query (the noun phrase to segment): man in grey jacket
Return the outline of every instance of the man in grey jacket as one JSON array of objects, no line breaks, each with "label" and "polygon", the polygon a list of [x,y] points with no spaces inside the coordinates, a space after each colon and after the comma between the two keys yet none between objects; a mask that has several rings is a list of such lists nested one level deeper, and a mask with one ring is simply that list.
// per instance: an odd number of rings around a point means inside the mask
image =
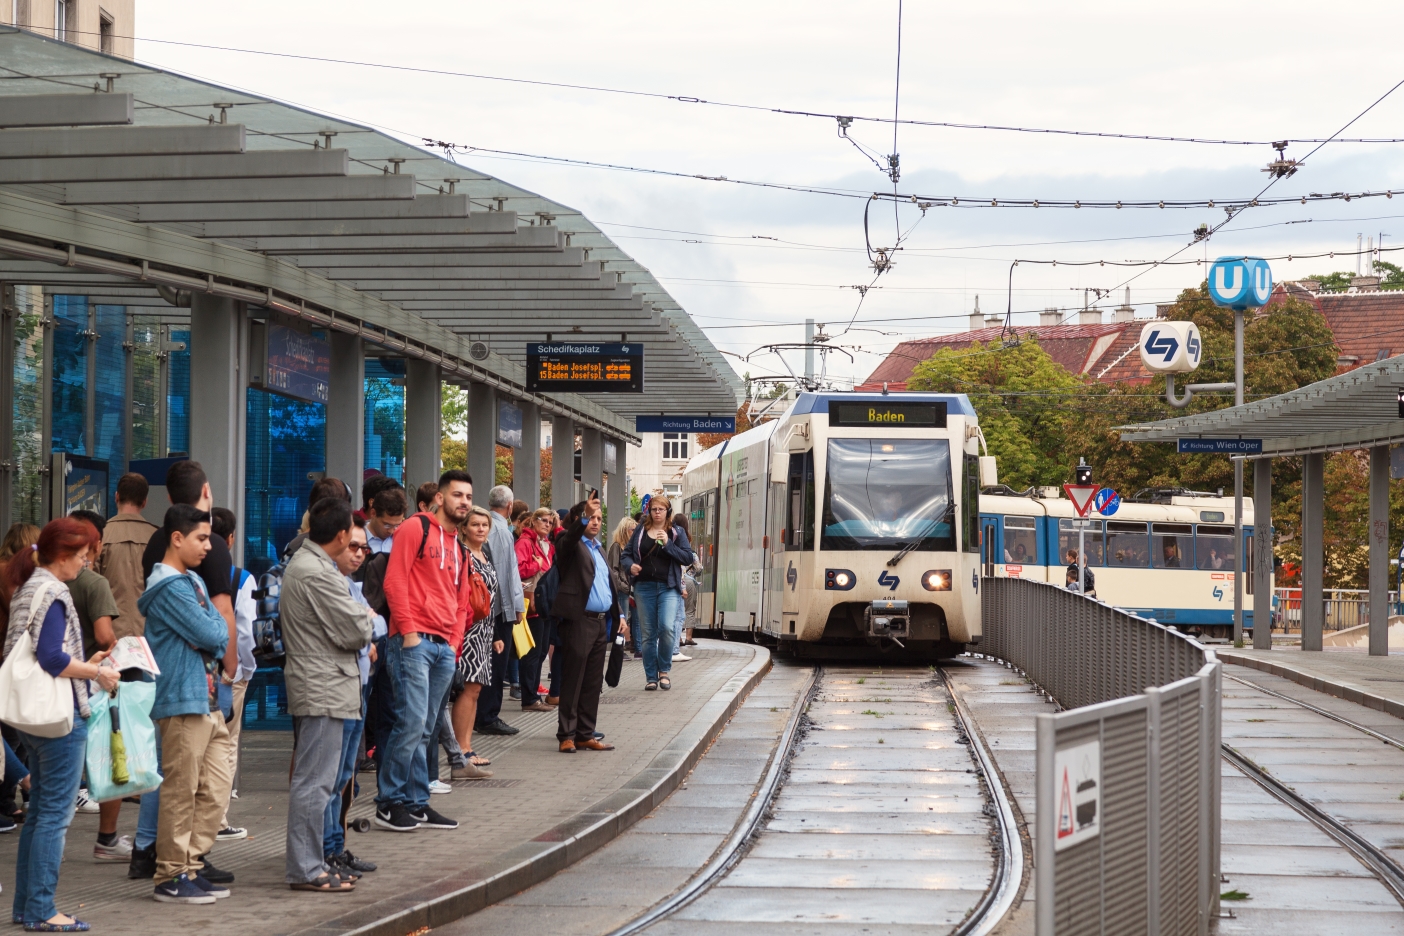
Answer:
[{"label": "man in grey jacket", "polygon": [[337,780],[345,719],[359,719],[361,708],[358,651],[372,640],[372,612],[354,600],[335,561],[350,545],[352,520],[349,504],[337,498],[323,498],[310,508],[308,540],[293,555],[284,574],[280,599],[280,615],[286,655],[285,682],[296,735],[293,773],[290,783],[286,845],[286,880],[293,889],[323,892],[345,891],[355,887],[352,879],[330,871],[323,858],[324,814]]},{"label": "man in grey jacket", "polygon": [[492,684],[484,687],[479,698],[475,730],[486,734],[505,735],[515,734],[520,730],[507,724],[500,718],[508,656],[516,652],[511,630],[525,608],[523,590],[516,559],[514,539],[508,517],[515,494],[509,486],[499,485],[490,489],[488,505],[492,515],[492,525],[488,540],[488,548],[497,576],[499,588],[495,597],[493,610],[494,640],[503,642],[504,651],[492,653]]}]

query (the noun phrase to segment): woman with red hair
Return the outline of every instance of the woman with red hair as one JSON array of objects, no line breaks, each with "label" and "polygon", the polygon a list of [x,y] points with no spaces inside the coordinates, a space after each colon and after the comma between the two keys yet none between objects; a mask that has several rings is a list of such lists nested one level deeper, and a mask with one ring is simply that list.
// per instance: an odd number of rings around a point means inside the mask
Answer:
[{"label": "woman with red hair", "polygon": [[31,798],[18,846],[13,921],[31,932],[84,932],[90,925],[56,911],[54,900],[66,832],[74,814],[77,791],[83,767],[91,680],[111,691],[120,680],[117,669],[97,665],[108,655],[103,650],[84,661],[80,622],[66,584],[77,577],[96,538],[92,525],[72,518],[60,518],[45,525],[35,546],[22,550],[5,568],[6,583],[14,589],[4,650],[8,658],[22,633],[29,632],[41,669],[71,685],[75,712],[73,727],[68,734],[55,738],[33,736],[20,729],[20,735],[30,754]]}]

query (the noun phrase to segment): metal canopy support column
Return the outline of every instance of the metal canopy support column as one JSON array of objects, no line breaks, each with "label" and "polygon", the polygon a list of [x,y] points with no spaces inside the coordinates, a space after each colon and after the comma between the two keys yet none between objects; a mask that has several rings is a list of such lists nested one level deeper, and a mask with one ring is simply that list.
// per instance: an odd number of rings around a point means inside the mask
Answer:
[{"label": "metal canopy support column", "polygon": [[7,530],[16,519],[14,515],[14,486],[16,475],[14,449],[14,371],[15,325],[18,309],[13,285],[0,282],[0,522]]},{"label": "metal canopy support column", "polygon": [[480,383],[470,383],[468,387],[468,412],[466,445],[467,453],[467,469],[473,480],[474,505],[488,507],[488,492],[495,484],[496,397],[492,386]]},{"label": "metal canopy support column", "polygon": [[581,484],[586,496],[591,489],[602,490],[603,483],[602,470],[602,436],[598,429],[583,427],[581,431]]},{"label": "metal canopy support column", "polygon": [[208,478],[215,506],[227,507],[239,513],[244,481],[245,453],[243,444],[245,413],[239,362],[241,322],[236,302],[230,299],[196,292],[192,298],[190,312],[190,457],[201,464]]},{"label": "metal canopy support column", "polygon": [[1388,544],[1389,514],[1389,446],[1377,446],[1370,449],[1369,507],[1369,655],[1374,656],[1387,656],[1389,651],[1388,598],[1388,577],[1389,565]]},{"label": "metal canopy support column", "polygon": [[437,481],[440,474],[441,446],[441,416],[442,402],[438,367],[433,363],[416,359],[407,359],[405,393],[405,486],[411,497],[419,485],[428,481]]},{"label": "metal canopy support column", "polygon": [[531,402],[519,401],[515,404],[522,410],[522,446],[514,452],[512,486],[517,497],[535,507],[540,506],[541,497],[540,486],[541,456],[540,422],[541,416],[537,405]]},{"label": "metal canopy support column", "polygon": [[1324,558],[1323,550],[1324,534],[1324,455],[1319,452],[1303,456],[1302,523],[1302,592],[1301,603],[1302,651],[1321,651],[1323,644],[1324,617],[1323,584]]},{"label": "metal canopy support column", "polygon": [[552,465],[551,506],[555,509],[569,508],[575,504],[574,479],[574,434],[575,428],[572,420],[567,416],[552,415]]},{"label": "metal canopy support column", "polygon": [[1264,458],[1253,461],[1254,475],[1253,505],[1255,510],[1253,545],[1253,621],[1254,649],[1271,650],[1271,612],[1273,559],[1271,470],[1273,460]]},{"label": "metal canopy support column", "polygon": [[628,512],[629,503],[625,453],[628,446],[623,440],[609,438],[605,441],[614,448],[614,464],[610,465],[607,458],[605,467],[609,469],[606,506],[611,527],[616,526]]},{"label": "metal canopy support column", "polygon": [[363,341],[358,336],[332,331],[330,335],[330,369],[326,418],[326,474],[338,478],[352,487],[354,501],[359,498],[364,463],[365,393],[364,377],[365,365]]}]

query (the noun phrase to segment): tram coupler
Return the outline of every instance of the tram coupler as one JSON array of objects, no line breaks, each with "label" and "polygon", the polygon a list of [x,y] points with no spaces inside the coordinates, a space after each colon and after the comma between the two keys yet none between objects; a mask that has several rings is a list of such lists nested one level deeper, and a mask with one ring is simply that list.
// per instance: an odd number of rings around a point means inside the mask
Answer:
[{"label": "tram coupler", "polygon": [[892,639],[901,646],[898,637],[905,637],[909,635],[910,615],[909,601],[905,600],[874,600],[865,611],[868,633],[872,636]]}]

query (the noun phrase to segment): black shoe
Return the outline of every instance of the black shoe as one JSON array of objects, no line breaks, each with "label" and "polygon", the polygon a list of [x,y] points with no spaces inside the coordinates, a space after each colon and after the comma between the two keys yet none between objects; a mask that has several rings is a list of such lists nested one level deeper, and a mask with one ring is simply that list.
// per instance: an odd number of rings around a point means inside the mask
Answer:
[{"label": "black shoe", "polygon": [[419,822],[421,827],[429,829],[450,830],[458,828],[458,822],[442,815],[426,805],[417,813],[412,813],[412,818]]},{"label": "black shoe", "polygon": [[146,848],[138,848],[134,847],[129,864],[128,879],[137,880],[152,880],[156,873],[156,850],[154,845]]},{"label": "black shoe", "polygon": [[602,740],[605,738],[605,734],[601,732],[596,731],[592,734],[596,740]]},{"label": "black shoe", "polygon": [[339,866],[355,873],[364,873],[375,872],[378,867],[376,863],[360,859],[347,850],[334,858]]},{"label": "black shoe", "polygon": [[517,734],[518,730],[499,719],[493,722],[483,725],[475,729],[479,733],[490,735],[512,735]]},{"label": "black shoe", "polygon": [[324,856],[324,862],[330,873],[339,877],[343,880],[358,881],[362,875],[342,861],[342,856],[338,855]]},{"label": "black shoe", "polygon": [[358,762],[357,769],[357,773],[375,773],[377,770],[376,762],[370,756],[362,759]]},{"label": "black shoe", "polygon": [[520,700],[522,697],[521,689],[513,687],[509,692],[509,697],[514,700]]},{"label": "black shoe", "polygon": [[236,876],[231,872],[219,869],[210,863],[207,856],[201,857],[203,867],[199,875],[212,884],[228,884],[234,882]]},{"label": "black shoe", "polygon": [[421,824],[419,820],[411,815],[408,808],[402,804],[395,804],[387,809],[378,807],[374,820],[374,824],[383,829],[394,832],[410,832],[416,830]]},{"label": "black shoe", "polygon": [[18,824],[14,820],[0,814],[0,834],[6,834],[14,831],[18,828]]}]

